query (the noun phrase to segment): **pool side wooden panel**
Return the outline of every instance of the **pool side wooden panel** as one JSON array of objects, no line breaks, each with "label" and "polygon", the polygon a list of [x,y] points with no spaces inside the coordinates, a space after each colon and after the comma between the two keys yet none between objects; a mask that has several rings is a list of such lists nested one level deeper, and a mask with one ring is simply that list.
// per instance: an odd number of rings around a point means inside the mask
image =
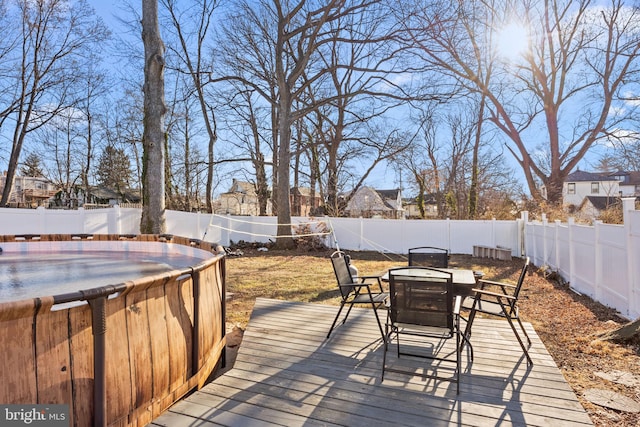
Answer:
[{"label": "pool side wooden panel", "polygon": [[423,375],[428,361],[407,358],[397,359],[393,351],[388,352],[388,362],[416,374],[410,375],[387,373],[384,382],[380,381],[383,348],[371,309],[354,309],[345,325],[339,325],[328,340],[324,338],[338,307],[333,306],[258,299],[245,334],[233,369],[175,405],[153,422],[153,426],[274,425],[296,426],[333,425],[370,427],[374,425],[435,426],[463,425],[474,426],[518,425],[539,426],[585,426],[593,424],[530,324],[525,324],[533,342],[530,353],[535,365],[529,368],[508,324],[503,320],[476,319],[472,340],[476,359],[471,364],[465,353],[459,396],[455,391],[455,383],[434,380]]},{"label": "pool side wooden panel", "polygon": [[[198,264],[123,283],[92,288],[91,275],[86,278],[87,288],[62,295],[32,298],[14,302],[0,300],[0,340],[4,348],[0,358],[0,401],[4,404],[69,404],[70,426],[102,425],[135,427],[146,425],[184,395],[204,383],[221,361],[226,341],[224,334],[224,251],[208,243],[186,238],[169,236],[148,236],[84,235],[44,235],[0,236],[0,242],[17,243],[12,247],[23,250],[33,243],[40,250],[50,251],[113,241],[113,250],[122,250],[121,242],[158,242],[163,251],[180,251],[187,254],[202,250],[212,254],[193,259]],[[194,277],[198,277],[198,296],[193,295]],[[102,250],[110,245],[99,245]],[[106,268],[101,274],[110,274]]]}]

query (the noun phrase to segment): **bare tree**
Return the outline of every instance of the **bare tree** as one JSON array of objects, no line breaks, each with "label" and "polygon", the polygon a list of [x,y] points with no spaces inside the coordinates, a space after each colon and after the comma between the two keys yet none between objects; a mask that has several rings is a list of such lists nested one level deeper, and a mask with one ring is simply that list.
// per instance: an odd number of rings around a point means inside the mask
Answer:
[{"label": "bare tree", "polygon": [[78,190],[82,181],[87,149],[86,142],[79,129],[85,129],[85,119],[78,110],[69,108],[58,112],[57,116],[44,125],[40,127],[34,133],[36,138],[32,138],[32,143],[38,143],[46,164],[47,177],[60,190],[59,195],[62,206],[69,208],[77,208],[83,201]]},{"label": "bare tree", "polygon": [[259,212],[261,216],[267,215],[268,200],[271,194],[269,187],[267,168],[273,164],[267,159],[273,147],[269,144],[270,140],[266,135],[270,134],[272,108],[268,106],[260,106],[259,98],[254,90],[236,82],[232,82],[230,90],[221,96],[226,102],[226,109],[225,120],[232,138],[228,143],[239,150],[240,154],[230,150],[227,153],[226,158],[218,161],[223,162],[250,162],[253,171],[247,171],[247,175],[252,177],[248,180],[253,182],[258,200]]},{"label": "bare tree", "polygon": [[[438,105],[438,113],[434,107],[422,111],[418,119],[418,130],[414,136],[409,138],[411,146],[394,158],[403,170],[409,173],[408,185],[416,191],[418,205],[422,218],[426,217],[423,203],[426,195],[433,195],[437,206],[438,216],[442,218],[468,219],[472,217],[483,217],[498,213],[501,218],[506,217],[498,205],[511,201],[516,194],[512,172],[506,165],[501,153],[494,151],[487,141],[491,140],[493,135],[484,134],[477,139],[477,103],[470,102],[452,106],[447,110]],[[471,201],[469,197],[474,186],[476,195],[475,212],[471,211]]]},{"label": "bare tree", "polygon": [[144,113],[143,102],[143,97],[141,93],[136,91],[125,90],[122,97],[114,101],[113,105],[106,103],[101,119],[106,145],[110,145],[124,150],[131,160],[133,171],[131,182],[132,187],[139,188],[142,181],[142,159],[140,153],[142,145],[143,133],[143,124],[140,118]]},{"label": "bare tree", "polygon": [[598,162],[597,169],[604,172],[625,171],[640,171],[640,139],[637,131],[631,130],[627,131],[619,131],[614,134],[608,136],[609,143],[606,152],[601,155]]},{"label": "bare tree", "polygon": [[142,38],[145,52],[144,75],[144,120],[142,178],[142,195],[143,205],[140,232],[156,234],[164,233],[166,228],[165,215],[164,151],[165,130],[164,125],[164,118],[167,111],[164,98],[164,70],[165,60],[164,55],[165,49],[160,35],[158,19],[158,0],[142,0]]},{"label": "bare tree", "polygon": [[[20,0],[10,12],[21,26],[16,34],[12,32],[2,34],[9,42],[0,46],[0,55],[4,56],[4,62],[10,72],[2,81],[10,86],[10,90],[5,87],[0,90],[2,97],[0,109],[0,128],[8,119],[12,122],[11,138],[12,142],[8,165],[6,183],[0,202],[0,206],[5,205],[9,199],[23,146],[27,135],[31,132],[47,123],[74,103],[73,92],[67,89],[74,83],[73,70],[85,64],[83,57],[93,46],[106,38],[107,31],[100,21],[96,19],[92,9],[82,1],[70,8],[66,1],[32,1]],[[5,29],[16,30],[12,26]]]},{"label": "bare tree", "polygon": [[211,81],[209,77],[213,70],[212,62],[206,60],[205,43],[209,35],[211,21],[218,2],[217,0],[197,0],[183,9],[179,9],[178,3],[184,6],[184,2],[178,2],[174,0],[160,0],[168,13],[172,31],[177,40],[177,46],[170,45],[170,49],[174,52],[177,59],[176,71],[187,74],[192,82],[193,94],[197,97],[199,109],[208,138],[206,201],[208,211],[213,213],[212,195],[213,191],[214,163],[214,149],[218,136],[214,109],[206,94],[207,86]]},{"label": "bare tree", "polygon": [[[625,5],[622,0],[610,0],[606,7],[589,0],[546,0],[542,2],[516,2],[508,0],[489,1],[457,2],[455,8],[448,2],[430,2],[426,6],[420,1],[403,4],[401,15],[406,32],[406,42],[418,50],[420,61],[450,77],[450,83],[462,85],[464,89],[486,95],[488,118],[510,141],[508,148],[522,169],[529,189],[534,198],[540,200],[539,182],[543,184],[549,201],[558,204],[562,199],[562,182],[594,145],[607,133],[621,126],[634,114],[635,106],[625,102],[624,94],[637,82],[640,45],[640,32],[637,25],[639,10]],[[507,58],[496,48],[503,28],[528,28],[528,45],[516,58]],[[512,39],[518,35],[515,31],[504,36]],[[622,106],[615,115],[611,108]],[[536,157],[542,151],[544,156]]]},{"label": "bare tree", "polygon": [[[355,158],[366,170],[360,177],[350,176],[353,186],[349,194],[354,194],[378,164],[393,157],[408,146],[408,142],[398,136],[399,130],[384,120],[385,113],[410,98],[392,79],[407,71],[390,47],[385,9],[373,7],[357,15],[348,15],[332,21],[328,25],[334,35],[318,52],[318,62],[315,66],[326,70],[325,76],[308,86],[307,104],[310,111],[306,117],[314,123],[314,132],[308,143],[322,144],[322,152],[326,154],[326,180],[322,183],[322,174],[317,177],[324,189],[326,212],[330,215],[340,215],[346,200],[338,201],[340,173],[348,173],[350,164]],[[315,153],[321,152],[314,148]]]},{"label": "bare tree", "polygon": [[[281,248],[290,248],[295,245],[291,233],[291,212],[289,196],[292,128],[296,122],[305,116],[308,110],[299,111],[294,108],[304,99],[308,86],[323,78],[327,71],[321,67],[315,68],[311,67],[318,52],[326,45],[331,43],[337,36],[330,29],[328,24],[349,15],[357,14],[369,7],[373,7],[379,0],[360,1],[328,0],[317,2],[302,0],[294,2],[286,2],[279,0],[263,0],[255,4],[241,3],[241,15],[229,21],[233,27],[226,32],[233,37],[230,41],[240,46],[227,54],[243,69],[242,75],[226,76],[221,79],[236,79],[254,88],[274,109],[274,187],[275,207],[278,215],[277,246]],[[240,51],[248,55],[239,55]]]}]

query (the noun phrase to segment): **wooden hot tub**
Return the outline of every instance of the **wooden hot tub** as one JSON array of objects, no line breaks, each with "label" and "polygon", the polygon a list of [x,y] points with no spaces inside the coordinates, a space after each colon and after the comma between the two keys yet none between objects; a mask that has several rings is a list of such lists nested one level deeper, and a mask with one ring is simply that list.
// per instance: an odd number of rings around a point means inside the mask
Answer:
[{"label": "wooden hot tub", "polygon": [[[23,236],[0,236],[1,258],[16,251],[24,254],[73,251],[142,251],[162,253],[179,253],[193,258],[193,265],[127,281],[92,287],[91,273],[86,276],[86,287],[65,293],[10,301],[4,298],[0,287],[0,401],[4,404],[68,404],[72,426],[144,426],[193,388],[201,387],[213,371],[224,362],[225,330],[225,262],[223,249],[202,241],[165,235],[27,235]],[[107,267],[96,270],[96,275],[109,276]],[[51,271],[53,281],[57,272]]]}]

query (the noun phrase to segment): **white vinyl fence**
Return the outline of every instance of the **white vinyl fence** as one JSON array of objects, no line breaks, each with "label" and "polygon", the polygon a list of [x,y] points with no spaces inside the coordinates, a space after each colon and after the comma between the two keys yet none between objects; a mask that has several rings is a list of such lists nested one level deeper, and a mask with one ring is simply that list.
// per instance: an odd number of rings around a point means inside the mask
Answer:
[{"label": "white vinyl fence", "polygon": [[[370,250],[388,253],[406,254],[409,248],[419,246],[435,246],[445,248],[456,254],[472,254],[474,245],[509,247],[514,258],[529,255],[536,266],[545,266],[558,273],[569,282],[572,288],[618,310],[626,318],[640,317],[640,211],[633,211],[633,204],[625,203],[625,225],[610,225],[596,223],[592,226],[555,222],[529,222],[525,213],[521,219],[513,221],[417,220],[402,220],[347,218],[319,218],[293,217],[294,232],[309,228],[315,232],[332,231],[322,237],[327,246],[348,250]],[[93,210],[61,210],[0,208],[0,235],[38,234],[139,234],[141,209],[117,207]],[[233,242],[267,242],[276,240],[277,217],[222,216],[199,213],[166,211],[167,233],[217,243],[228,246]]]},{"label": "white vinyl fence", "polygon": [[[311,232],[329,232],[321,237],[327,246],[348,250],[369,250],[391,253],[407,253],[409,248],[420,246],[434,246],[448,249],[451,253],[472,254],[473,245],[499,246],[511,249],[513,256],[521,256],[524,247],[522,239],[523,220],[507,221],[488,220],[484,221],[430,220],[426,221],[352,218],[319,218],[293,217],[294,234],[302,232],[301,225],[308,224]],[[115,208],[88,210],[81,209],[75,210],[22,209],[0,208],[0,234],[138,234],[141,210],[134,208]],[[273,242],[277,233],[277,217],[228,216],[172,211],[166,211],[167,233],[192,238],[200,239],[228,246],[233,242]]]},{"label": "white vinyl fence", "polygon": [[566,280],[574,291],[587,295],[605,305],[616,309],[624,316],[630,319],[640,318],[640,211],[631,210],[633,205],[626,207],[624,225],[613,225],[597,222],[592,226],[576,224],[571,220],[567,223],[555,222],[526,222],[524,239],[526,254],[531,257],[532,263],[540,267],[545,266],[558,273]]}]

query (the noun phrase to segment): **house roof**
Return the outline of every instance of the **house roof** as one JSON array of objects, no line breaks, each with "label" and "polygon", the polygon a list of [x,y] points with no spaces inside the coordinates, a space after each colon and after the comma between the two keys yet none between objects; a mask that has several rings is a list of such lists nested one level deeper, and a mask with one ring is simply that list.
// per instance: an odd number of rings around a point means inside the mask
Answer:
[{"label": "house roof", "polygon": [[360,210],[379,211],[396,211],[402,209],[401,202],[398,201],[398,197],[400,193],[400,189],[390,190],[378,190],[367,186],[364,186],[359,188],[351,198],[347,205],[346,211]]},{"label": "house roof", "polygon": [[396,200],[398,197],[400,190],[398,189],[385,190],[377,189],[373,189],[384,199]]},{"label": "house roof", "polygon": [[640,172],[634,172],[627,172],[625,181],[620,184],[622,185],[640,185]]},{"label": "house roof", "polygon": [[566,181],[568,182],[591,181],[619,181],[620,177],[624,177],[620,184],[623,185],[635,185],[640,184],[640,172],[634,171],[620,171],[603,173],[580,171],[582,170],[576,170],[567,176]]},{"label": "house roof", "polygon": [[620,204],[620,198],[616,197],[608,196],[587,196],[583,202],[582,207],[588,201],[593,207],[599,210],[604,210],[612,206]]},{"label": "house roof", "polygon": [[105,200],[112,199],[117,200],[121,200],[124,202],[139,202],[141,198],[139,190],[129,189],[122,190],[119,192],[109,188],[100,186],[96,187],[90,187],[90,194],[99,199]]},{"label": "house roof", "polygon": [[[437,204],[436,194],[434,193],[429,193],[424,195],[424,203],[428,205],[433,205]],[[403,204],[408,205],[418,204],[417,203],[417,196],[415,197],[405,198],[401,199],[403,200]]]},{"label": "house roof", "polygon": [[222,194],[227,194],[240,193],[254,195],[256,194],[255,187],[252,183],[243,181],[239,181],[234,178],[230,190],[226,193]]},{"label": "house roof", "polygon": [[609,181],[614,179],[610,177],[610,174],[606,174],[590,172],[583,171],[577,170],[567,175],[566,181],[570,182],[587,181]]},{"label": "house roof", "polygon": [[[311,197],[311,188],[307,187],[292,187],[289,193],[293,193],[297,191],[300,195],[304,196]],[[320,197],[317,193],[314,197],[318,198]]]}]

